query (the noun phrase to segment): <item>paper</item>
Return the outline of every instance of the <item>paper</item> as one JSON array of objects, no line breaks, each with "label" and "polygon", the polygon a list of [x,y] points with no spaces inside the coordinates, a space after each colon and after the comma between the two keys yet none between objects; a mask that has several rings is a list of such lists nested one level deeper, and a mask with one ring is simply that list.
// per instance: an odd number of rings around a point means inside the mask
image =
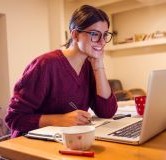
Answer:
[{"label": "paper", "polygon": [[92,121],[92,125],[96,126],[94,127],[96,128],[102,125],[109,123],[112,119],[111,118],[109,119],[99,118],[95,116],[93,116],[92,119],[91,123]]},{"label": "paper", "polygon": [[131,114],[132,118],[134,116],[137,116],[138,115],[136,109],[136,107],[134,106],[126,106],[122,107],[118,107],[117,113],[115,114]]}]

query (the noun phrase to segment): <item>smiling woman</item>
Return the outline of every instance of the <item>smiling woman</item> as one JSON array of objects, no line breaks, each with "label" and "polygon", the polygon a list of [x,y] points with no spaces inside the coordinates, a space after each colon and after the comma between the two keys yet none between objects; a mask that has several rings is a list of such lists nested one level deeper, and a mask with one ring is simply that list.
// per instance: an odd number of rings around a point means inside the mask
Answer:
[{"label": "smiling woman", "polygon": [[[111,41],[112,35],[109,31],[109,26],[110,24],[109,19],[105,12],[92,6],[84,5],[74,11],[69,24],[70,36],[70,40],[65,44],[66,49],[62,50],[58,49],[42,55],[34,59],[26,68],[20,80],[16,84],[14,90],[14,94],[11,98],[7,115],[5,120],[9,128],[11,129],[12,137],[19,136],[31,130],[46,126],[66,126],[85,125],[90,123],[91,115],[88,111],[90,107],[98,117],[105,118],[109,118],[113,116],[117,109],[117,104],[115,96],[110,87],[107,79],[105,73],[103,58],[105,44]],[[70,101],[75,104],[76,108],[70,106]]]}]

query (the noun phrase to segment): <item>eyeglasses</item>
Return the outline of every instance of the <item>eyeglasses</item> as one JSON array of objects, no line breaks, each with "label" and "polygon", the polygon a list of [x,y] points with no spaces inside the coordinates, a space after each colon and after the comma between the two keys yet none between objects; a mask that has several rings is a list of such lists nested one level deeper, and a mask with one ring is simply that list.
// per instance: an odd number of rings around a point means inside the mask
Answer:
[{"label": "eyeglasses", "polygon": [[96,30],[90,31],[81,30],[77,29],[78,32],[83,32],[89,34],[90,34],[91,38],[91,41],[94,42],[99,42],[101,38],[102,36],[103,38],[106,43],[110,42],[114,34],[110,32],[107,31],[102,34],[101,32]]}]

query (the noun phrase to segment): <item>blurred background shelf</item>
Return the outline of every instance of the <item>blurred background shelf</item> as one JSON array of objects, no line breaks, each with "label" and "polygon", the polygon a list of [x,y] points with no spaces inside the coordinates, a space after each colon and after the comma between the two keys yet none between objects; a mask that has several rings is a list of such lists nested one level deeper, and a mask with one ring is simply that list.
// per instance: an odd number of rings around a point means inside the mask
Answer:
[{"label": "blurred background shelf", "polygon": [[108,47],[107,46],[107,50],[113,51],[118,50],[126,49],[135,48],[146,47],[160,45],[165,45],[166,43],[166,38],[159,38],[157,39],[153,39],[149,40],[141,41],[126,43],[121,44],[111,45]]}]

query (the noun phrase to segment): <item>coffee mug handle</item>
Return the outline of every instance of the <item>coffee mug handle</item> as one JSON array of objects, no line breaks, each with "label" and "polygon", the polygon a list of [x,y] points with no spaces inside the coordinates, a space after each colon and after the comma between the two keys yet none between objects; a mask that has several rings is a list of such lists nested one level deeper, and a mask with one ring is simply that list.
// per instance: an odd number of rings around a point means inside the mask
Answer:
[{"label": "coffee mug handle", "polygon": [[60,133],[56,133],[54,136],[54,139],[56,142],[63,143],[63,139],[61,134]]}]

